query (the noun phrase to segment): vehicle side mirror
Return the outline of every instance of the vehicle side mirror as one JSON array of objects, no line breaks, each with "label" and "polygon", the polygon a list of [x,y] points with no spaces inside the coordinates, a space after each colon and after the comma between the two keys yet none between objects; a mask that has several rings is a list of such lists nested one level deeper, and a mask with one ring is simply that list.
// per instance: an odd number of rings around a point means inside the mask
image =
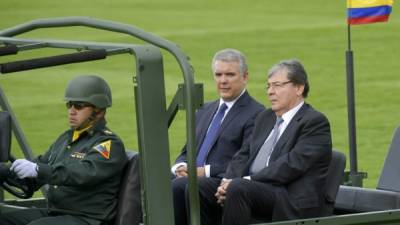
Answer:
[{"label": "vehicle side mirror", "polygon": [[9,157],[11,145],[11,117],[8,112],[2,111],[0,111],[0,162],[7,162],[9,161]]}]

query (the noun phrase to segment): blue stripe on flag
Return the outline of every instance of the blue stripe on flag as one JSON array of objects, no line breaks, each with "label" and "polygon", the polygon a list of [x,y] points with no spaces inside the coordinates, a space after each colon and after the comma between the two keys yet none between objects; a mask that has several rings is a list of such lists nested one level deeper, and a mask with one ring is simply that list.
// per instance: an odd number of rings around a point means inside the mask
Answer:
[{"label": "blue stripe on flag", "polygon": [[372,16],[380,16],[387,15],[391,13],[392,7],[390,6],[384,5],[386,6],[382,6],[363,8],[349,8],[348,11],[348,17],[351,18],[356,18]]}]

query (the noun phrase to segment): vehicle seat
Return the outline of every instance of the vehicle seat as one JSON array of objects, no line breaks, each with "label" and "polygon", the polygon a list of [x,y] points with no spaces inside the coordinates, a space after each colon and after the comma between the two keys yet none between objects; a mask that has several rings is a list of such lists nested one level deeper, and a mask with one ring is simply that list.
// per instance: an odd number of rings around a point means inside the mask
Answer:
[{"label": "vehicle seat", "polygon": [[378,182],[377,189],[356,187],[352,186],[345,186],[341,185],[336,199],[335,210],[342,213],[350,213],[365,212],[395,209],[400,208],[400,178],[399,174],[400,168],[400,163],[398,163],[400,156],[400,127],[398,127],[394,133],[390,147]]},{"label": "vehicle seat", "polygon": [[0,111],[0,162],[7,162],[9,158],[10,149],[11,141],[11,118],[8,112],[4,111]]},{"label": "vehicle seat", "polygon": [[120,190],[118,199],[117,214],[115,220],[114,225],[139,225],[142,221],[141,193],[140,181],[139,162],[139,154],[131,151],[127,151],[128,162],[125,168],[120,187]]},{"label": "vehicle seat", "polygon": [[326,204],[323,210],[323,215],[321,216],[329,216],[333,214],[334,209],[335,201],[339,188],[339,187],[342,182],[346,165],[346,156],[341,152],[334,150],[332,152],[332,157],[328,172],[326,187]]}]

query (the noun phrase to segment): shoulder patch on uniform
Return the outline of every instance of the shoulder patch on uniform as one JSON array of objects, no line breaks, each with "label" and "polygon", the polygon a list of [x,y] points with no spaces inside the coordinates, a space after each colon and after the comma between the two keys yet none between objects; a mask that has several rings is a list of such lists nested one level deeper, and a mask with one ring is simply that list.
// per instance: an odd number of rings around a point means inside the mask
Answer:
[{"label": "shoulder patch on uniform", "polygon": [[111,147],[111,140],[110,140],[103,142],[99,144],[94,147],[93,148],[101,154],[104,158],[109,159]]}]

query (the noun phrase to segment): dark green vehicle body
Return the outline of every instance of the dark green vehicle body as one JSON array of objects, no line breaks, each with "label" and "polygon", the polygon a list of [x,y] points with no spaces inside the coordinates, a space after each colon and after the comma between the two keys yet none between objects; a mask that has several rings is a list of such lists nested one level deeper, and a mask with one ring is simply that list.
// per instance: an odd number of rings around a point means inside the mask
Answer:
[{"label": "dark green vehicle body", "polygon": [[[65,55],[7,63],[0,62],[0,73],[3,74],[38,68],[81,62],[91,60],[100,60],[110,56],[124,54],[134,56],[136,69],[132,84],[134,88],[135,101],[131,103],[136,106],[137,133],[140,158],[140,177],[142,193],[143,224],[150,225],[174,225],[173,215],[170,168],[168,130],[178,110],[185,110],[186,120],[186,137],[190,178],[189,182],[190,196],[191,200],[190,204],[191,224],[196,225],[200,224],[199,206],[197,191],[197,181],[195,163],[195,123],[194,117],[196,109],[203,104],[203,90],[201,84],[195,84],[192,68],[187,57],[174,43],[130,25],[83,17],[68,17],[66,18],[42,19],[36,20],[7,29],[0,30],[0,49],[8,48],[12,49],[4,54],[9,54],[43,48],[57,48],[77,50],[79,52]],[[41,39],[29,39],[17,38],[16,36],[37,29],[70,26],[81,26],[127,34],[148,44],[124,44],[68,41]],[[344,209],[333,216],[275,223],[268,224],[392,224],[400,223],[400,210],[397,209],[356,213]],[[160,50],[165,50],[175,58],[182,72],[183,82],[177,85],[177,92],[167,108],[163,65],[163,57]],[[7,111],[11,116],[13,133],[26,159],[33,159],[33,154],[15,115],[0,84],[0,103],[1,111]],[[44,199],[18,200],[7,200],[3,199],[0,204],[1,213],[18,207],[43,206]]]}]

